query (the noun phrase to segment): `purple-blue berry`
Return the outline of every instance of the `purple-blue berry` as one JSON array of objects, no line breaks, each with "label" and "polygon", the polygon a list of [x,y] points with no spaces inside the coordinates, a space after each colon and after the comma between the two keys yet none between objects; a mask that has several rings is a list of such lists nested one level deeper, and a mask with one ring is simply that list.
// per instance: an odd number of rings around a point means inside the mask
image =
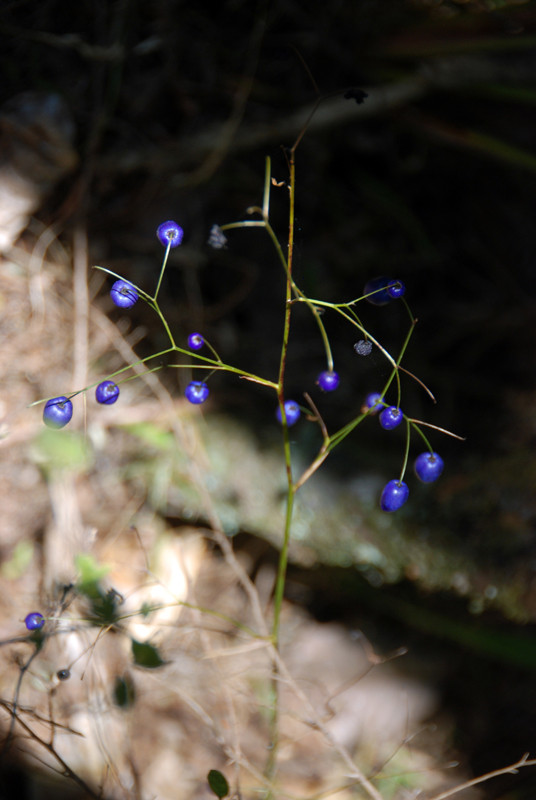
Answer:
[{"label": "purple-blue berry", "polygon": [[365,286],[363,292],[364,295],[370,295],[365,299],[372,304],[379,306],[385,305],[392,299],[386,287],[394,281],[386,276],[379,276],[368,281]]},{"label": "purple-blue berry", "polygon": [[205,342],[203,337],[200,333],[194,332],[196,333],[191,333],[188,337],[188,347],[193,350],[199,350],[203,347]]},{"label": "purple-blue berry", "polygon": [[407,483],[395,479],[388,482],[385,486],[382,492],[380,502],[381,509],[386,512],[393,512],[399,509],[407,501],[409,494]]},{"label": "purple-blue berry", "polygon": [[[289,427],[295,424],[298,420],[301,414],[300,408],[296,402],[292,400],[287,400],[284,404],[287,426]],[[278,406],[276,413],[276,417],[281,424],[282,422],[282,417],[281,410]]]},{"label": "purple-blue berry", "polygon": [[419,455],[415,461],[414,468],[416,475],[422,482],[427,483],[433,482],[439,478],[443,471],[444,465],[443,459],[436,452],[424,452]]},{"label": "purple-blue berry", "polygon": [[181,244],[184,234],[183,230],[175,221],[170,220],[160,224],[156,232],[159,240],[164,247],[170,246],[171,248],[175,248]]},{"label": "purple-blue berry", "polygon": [[394,280],[387,289],[388,295],[393,299],[398,299],[404,295],[406,291],[406,287],[404,283],[397,278],[395,282]]},{"label": "purple-blue berry", "polygon": [[118,386],[112,380],[107,380],[100,383],[96,388],[95,396],[98,403],[110,405],[116,402],[119,396],[120,391]]},{"label": "purple-blue berry", "polygon": [[390,300],[400,298],[405,294],[406,288],[404,283],[398,279],[389,278],[384,276],[381,276],[376,278],[369,280],[364,287],[364,295],[371,295],[365,298],[372,304],[379,306],[387,304]]},{"label": "purple-blue berry", "polygon": [[367,396],[362,407],[362,413],[366,413],[368,411],[370,415],[374,415],[378,413],[382,408],[384,404],[382,400],[382,396],[378,393],[374,392],[367,395]]},{"label": "purple-blue berry", "polygon": [[46,402],[43,413],[43,422],[49,427],[59,429],[67,425],[71,419],[73,414],[73,408],[72,403],[66,396],[60,396],[49,400]]},{"label": "purple-blue berry", "polygon": [[138,293],[135,287],[131,284],[123,279],[118,279],[113,285],[110,292],[111,297],[115,305],[121,308],[130,308],[138,301]]},{"label": "purple-blue berry", "polygon": [[24,622],[27,630],[32,631],[39,630],[45,625],[45,620],[42,614],[38,612],[30,612],[25,618]]},{"label": "purple-blue berry", "polygon": [[193,381],[188,384],[185,391],[185,395],[188,401],[193,404],[201,404],[205,402],[209,395],[209,391],[208,386],[203,382],[197,381]]},{"label": "purple-blue berry", "polygon": [[338,388],[340,381],[339,375],[334,371],[324,371],[318,376],[317,383],[318,385],[323,391],[328,392],[336,390]]},{"label": "purple-blue berry", "polygon": [[382,427],[386,430],[391,430],[397,427],[403,421],[403,413],[399,407],[391,406],[384,409],[380,414],[379,420]]}]

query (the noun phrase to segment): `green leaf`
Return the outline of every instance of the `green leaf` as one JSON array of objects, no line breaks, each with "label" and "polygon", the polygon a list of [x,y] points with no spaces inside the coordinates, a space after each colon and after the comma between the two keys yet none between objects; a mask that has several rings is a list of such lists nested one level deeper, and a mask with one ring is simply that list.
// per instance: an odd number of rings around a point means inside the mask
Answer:
[{"label": "green leaf", "polygon": [[209,770],[207,778],[210,788],[218,798],[222,798],[229,794],[229,785],[224,775],[218,770]]},{"label": "green leaf", "polygon": [[150,446],[162,451],[171,451],[175,445],[173,434],[154,423],[148,422],[141,422],[123,426],[129,433],[137,437],[142,443]]},{"label": "green leaf", "polygon": [[82,553],[75,556],[75,564],[79,573],[79,577],[77,581],[76,587],[79,593],[82,594],[93,602],[101,602],[105,599],[106,594],[100,583],[103,578],[107,575],[110,569],[107,565],[100,565],[92,555]]},{"label": "green leaf", "polygon": [[95,558],[90,554],[82,553],[75,556],[75,564],[80,576],[78,583],[78,587],[83,591],[82,587],[87,584],[88,585],[98,584],[110,571],[110,565],[100,565]]},{"label": "green leaf", "polygon": [[34,552],[34,545],[30,542],[22,540],[16,545],[13,551],[11,558],[3,563],[0,569],[2,576],[8,579],[16,579],[23,575],[32,560]]},{"label": "green leaf", "polygon": [[134,662],[138,666],[150,669],[160,667],[166,663],[161,657],[156,647],[148,642],[140,642],[132,638],[132,651]]},{"label": "green leaf", "polygon": [[95,624],[106,626],[113,626],[119,619],[118,607],[122,602],[121,596],[113,589],[106,590],[100,583],[110,570],[110,566],[99,564],[91,554],[78,554],[75,558],[75,563],[79,572],[79,578],[76,585],[77,591],[88,599],[91,605],[89,617]]},{"label": "green leaf", "polygon": [[82,433],[52,430],[47,428],[40,433],[33,442],[33,460],[40,465],[47,473],[62,470],[77,472],[85,471],[90,467],[93,460],[93,454],[91,448],[88,444],[87,437]]},{"label": "green leaf", "polygon": [[128,673],[123,676],[117,676],[115,682],[113,695],[116,705],[122,709],[126,709],[133,705],[135,701],[136,695],[134,684]]},{"label": "green leaf", "polygon": [[139,612],[146,620],[155,610],[155,606],[152,604],[148,602],[144,602],[140,608]]}]

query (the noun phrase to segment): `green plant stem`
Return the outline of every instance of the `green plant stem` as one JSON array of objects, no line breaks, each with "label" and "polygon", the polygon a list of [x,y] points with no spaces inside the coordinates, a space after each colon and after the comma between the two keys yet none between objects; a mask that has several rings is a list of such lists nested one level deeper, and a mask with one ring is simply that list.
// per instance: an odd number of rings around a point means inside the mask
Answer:
[{"label": "green plant stem", "polygon": [[[291,297],[287,297],[287,302],[292,302],[296,301],[305,303],[310,310],[318,326],[326,354],[328,370],[333,372],[333,360],[330,343],[318,309],[315,305],[301,290],[292,278],[291,265],[291,251],[289,247],[289,261],[288,265],[283,252],[280,243],[268,220],[265,220],[265,226],[270,236],[287,275],[292,294],[294,294],[294,301]],[[292,211],[294,207],[294,189],[291,182],[290,192]],[[295,167],[291,165],[292,171]]]},{"label": "green plant stem", "polygon": [[222,363],[222,359],[221,358],[213,346],[206,340],[205,339],[205,344],[212,353],[217,360],[218,362]]},{"label": "green plant stem", "polygon": [[[270,170],[271,161],[267,157],[266,162],[265,182],[262,208],[255,206],[248,208],[248,213],[258,213],[262,216],[262,220],[246,220],[236,223],[231,223],[221,226],[221,230],[245,227],[263,227],[267,230],[289,281],[291,292],[297,301],[305,303],[309,308],[318,326],[325,350],[328,370],[333,371],[333,358],[328,336],[318,310],[315,306],[296,284],[291,273],[291,250],[289,244],[289,262],[285,257],[279,240],[269,221],[269,193],[271,177]],[[290,225],[292,240],[293,242],[294,228],[295,167],[292,159],[289,167],[291,172],[290,185],[290,214],[292,218]],[[292,302],[292,298],[287,296],[287,302]]]},{"label": "green plant stem", "polygon": [[153,296],[153,300],[156,307],[157,303],[157,298],[161,285],[163,277],[166,267],[171,247],[171,241],[169,241],[167,245],[163,260],[157,285],[156,289]]},{"label": "green plant stem", "polygon": [[[110,379],[115,377],[135,367],[174,352],[180,353],[197,359],[204,363],[194,364],[173,364],[165,365],[169,368],[182,368],[197,369],[210,367],[212,371],[221,371],[233,373],[237,375],[241,378],[278,391],[278,383],[274,382],[220,361],[196,354],[175,345],[164,350],[133,362],[109,374]],[[72,398],[97,386],[101,381],[100,379],[88,385],[81,389],[68,393],[68,397]],[[43,398],[28,405],[29,408],[47,402],[50,398]],[[158,367],[148,370],[148,372],[157,371]]]},{"label": "green plant stem", "polygon": [[[284,265],[287,279],[283,333],[278,380],[278,400],[282,418],[284,453],[287,481],[286,513],[283,540],[280,552],[274,592],[272,635],[272,643],[275,649],[279,650],[280,621],[288,561],[288,553],[290,540],[295,491],[293,484],[289,433],[284,405],[284,380],[289,341],[293,291],[292,268],[294,237],[295,191],[295,166],[292,152],[289,166],[290,174],[289,228],[288,241],[288,261],[284,257],[280,245],[267,219],[265,221],[268,232],[275,244],[281,260]],[[271,785],[276,772],[279,741],[279,678],[277,660],[273,660],[271,687],[269,727],[270,731],[270,749],[264,774]],[[273,800],[273,792],[271,788],[266,792],[266,800]],[[264,208],[269,207],[265,191]]]},{"label": "green plant stem", "polygon": [[[241,632],[245,634],[248,638],[267,641],[266,637],[263,636],[244,623],[235,618],[211,608],[176,599],[173,603],[161,603],[148,606],[141,612],[139,610],[133,611],[117,616],[117,622],[120,622],[141,616],[147,616],[152,613],[163,609],[167,609],[175,607],[182,607],[194,610],[212,617],[226,622]],[[81,617],[80,620],[84,622],[87,618]]]},{"label": "green plant stem", "polygon": [[407,466],[409,455],[410,446],[411,430],[411,424],[410,420],[406,417],[406,442],[404,458],[399,480],[400,482],[403,480]]},{"label": "green plant stem", "polygon": [[[287,488],[285,525],[283,541],[279,557],[274,596],[274,612],[272,628],[272,645],[279,651],[279,641],[280,619],[288,562],[288,556],[295,492],[291,481]],[[276,773],[279,744],[279,671],[277,661],[273,660],[270,692],[269,715],[270,745],[269,754],[264,773],[265,777],[272,784]],[[288,430],[285,425],[285,458],[288,468],[289,462],[287,458]],[[270,788],[266,794],[266,800],[273,800],[273,793]]]},{"label": "green plant stem", "polygon": [[[163,325],[169,340],[170,344],[173,349],[177,349],[175,341],[168,324],[164,316],[161,311],[159,306],[156,300],[156,293],[150,304],[157,314]],[[161,273],[158,289],[162,278],[162,274]]]},{"label": "green plant stem", "polygon": [[[415,319],[412,324],[407,334],[396,361],[382,348],[380,348],[387,356],[389,360],[393,365],[392,371],[380,395],[384,397],[394,379],[397,378],[399,393],[400,389],[399,367],[408,345],[415,326]],[[329,448],[330,451],[342,441],[347,436],[369,415],[368,411],[361,414],[349,423],[348,423],[336,432],[330,437]],[[371,341],[375,341],[371,336]]]},{"label": "green plant stem", "polygon": [[421,436],[427,448],[432,455],[434,451],[427,437],[416,423],[410,420],[411,427]]},{"label": "green plant stem", "polygon": [[[204,358],[205,364],[170,364],[169,368],[185,369],[183,368],[195,369],[211,367],[211,372],[220,371],[237,374],[241,378],[275,390],[278,390],[278,384],[274,382],[256,375],[232,366],[222,363],[215,362],[210,359]],[[184,352],[178,348],[169,351]],[[203,357],[196,356],[198,359]]]}]

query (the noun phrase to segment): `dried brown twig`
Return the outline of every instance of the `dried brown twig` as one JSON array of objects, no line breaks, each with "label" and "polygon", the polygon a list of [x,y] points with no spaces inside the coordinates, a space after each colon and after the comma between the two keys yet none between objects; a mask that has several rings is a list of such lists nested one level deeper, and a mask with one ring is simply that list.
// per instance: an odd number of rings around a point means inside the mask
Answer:
[{"label": "dried brown twig", "polygon": [[525,753],[517,762],[506,767],[491,771],[461,784],[437,795],[431,798],[431,800],[444,800],[466,789],[487,781],[493,778],[510,773],[515,775],[521,767],[536,766],[536,759],[529,759],[529,753]]}]

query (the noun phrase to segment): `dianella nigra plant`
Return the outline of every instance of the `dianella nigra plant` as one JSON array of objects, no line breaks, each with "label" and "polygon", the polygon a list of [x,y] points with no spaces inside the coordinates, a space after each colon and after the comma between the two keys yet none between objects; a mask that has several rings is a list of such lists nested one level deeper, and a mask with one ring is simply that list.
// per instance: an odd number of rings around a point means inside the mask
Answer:
[{"label": "dianella nigra plant", "polygon": [[[284,185],[288,192],[288,239],[283,243],[276,234],[270,219],[271,190],[274,185],[270,159],[266,160],[262,203],[248,208],[247,219],[213,226],[208,243],[215,248],[227,247],[226,232],[234,229],[259,228],[270,239],[285,276],[279,367],[275,375],[268,376],[252,373],[224,360],[202,332],[191,332],[184,344],[176,339],[161,308],[159,301],[170,251],[183,243],[183,229],[176,221],[167,221],[158,226],[157,237],[165,250],[156,285],[152,293],[102,266],[95,267],[115,279],[110,294],[116,306],[128,311],[140,299],[154,311],[167,336],[167,347],[136,362],[147,366],[148,370],[159,369],[164,358],[167,367],[200,371],[199,379],[190,381],[185,390],[185,398],[194,405],[202,405],[209,397],[209,381],[218,372],[233,374],[247,382],[253,382],[273,393],[275,418],[281,426],[283,455],[286,478],[286,510],[269,624],[270,640],[275,652],[279,651],[281,614],[287,570],[294,504],[297,492],[320,467],[332,451],[361,425],[376,417],[386,431],[405,426],[405,447],[399,472],[387,482],[379,499],[381,509],[388,513],[396,512],[408,501],[409,489],[405,480],[412,436],[417,436],[423,451],[417,456],[414,467],[417,478],[426,483],[434,482],[441,475],[444,465],[441,456],[435,452],[425,432],[429,428],[451,435],[448,431],[409,416],[403,409],[402,378],[416,381],[434,401],[433,395],[420,380],[401,364],[417,323],[406,299],[406,287],[400,279],[380,275],[368,281],[361,294],[339,303],[308,296],[294,278],[295,212],[296,190],[295,156],[303,131],[287,154],[288,178]],[[285,379],[294,313],[298,306],[306,306],[318,327],[319,343],[325,354],[325,369],[318,375],[317,384],[329,401],[329,394],[337,390],[342,379],[335,367],[335,360],[325,324],[326,314],[339,315],[347,324],[352,335],[349,345],[361,357],[369,355],[373,349],[379,351],[389,366],[388,378],[376,391],[363,398],[359,413],[336,430],[330,432],[317,405],[306,392],[301,398],[287,397]],[[94,389],[97,402],[108,406],[119,400],[121,384],[136,377],[129,374],[132,364],[109,375],[102,381],[69,394],[45,400],[43,419],[47,426],[59,429],[67,425],[73,417],[73,400],[83,392]],[[390,353],[361,321],[357,311],[363,302],[381,306],[391,303],[402,304],[408,315],[408,329],[402,336],[398,352]],[[319,436],[318,452],[305,469],[298,473],[293,462],[289,429],[305,421],[317,425]],[[274,659],[269,708],[270,728],[270,749],[264,772],[268,788],[272,786],[277,767],[279,718],[278,661]],[[25,620],[29,630],[40,629],[44,621],[39,612],[32,612]],[[272,796],[272,789],[267,788],[267,796]],[[369,794],[375,796],[369,784]]]}]

